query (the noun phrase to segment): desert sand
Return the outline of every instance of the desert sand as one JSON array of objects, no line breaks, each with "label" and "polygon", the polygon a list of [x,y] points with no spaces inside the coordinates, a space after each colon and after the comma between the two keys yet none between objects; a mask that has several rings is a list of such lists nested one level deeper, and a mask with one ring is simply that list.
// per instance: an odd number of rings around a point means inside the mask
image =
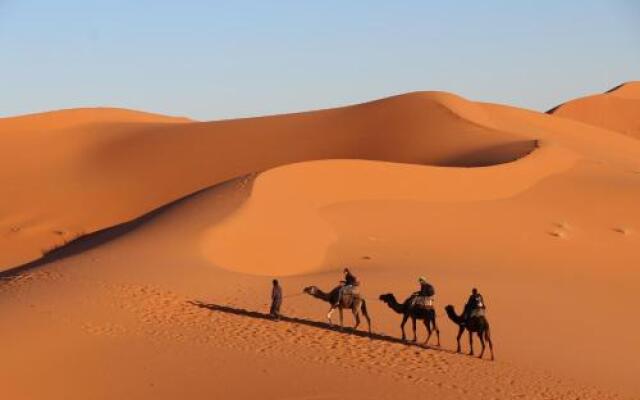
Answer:
[{"label": "desert sand", "polygon": [[[312,399],[393,399],[414,397],[452,399],[577,399],[640,398],[640,343],[635,315],[640,287],[640,209],[640,83],[628,83],[605,94],[570,101],[547,113],[472,101],[444,92],[417,92],[346,107],[286,115],[208,122],[108,108],[67,110],[0,119],[0,181],[3,187],[0,203],[0,340],[6,345],[0,369],[3,399],[209,399],[213,398]],[[435,285],[441,347],[400,342],[400,317],[377,299],[388,291],[403,299],[417,288],[417,276],[424,276]],[[361,279],[375,334],[336,330],[326,324],[327,304],[303,294],[302,288],[314,284],[328,290],[337,284],[346,265]],[[493,362],[455,353],[456,328],[442,310],[452,303],[459,312],[472,286],[484,293],[497,357]],[[281,279],[285,294],[282,322],[267,320],[270,285],[273,277]],[[424,326],[418,326],[419,341],[425,340]]]}]

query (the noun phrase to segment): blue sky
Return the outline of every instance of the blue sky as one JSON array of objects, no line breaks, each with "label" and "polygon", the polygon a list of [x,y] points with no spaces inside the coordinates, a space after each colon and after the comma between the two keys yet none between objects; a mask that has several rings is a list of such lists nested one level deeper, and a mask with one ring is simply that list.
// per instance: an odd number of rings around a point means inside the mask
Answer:
[{"label": "blue sky", "polygon": [[450,2],[420,1],[162,1],[0,0],[0,116],[82,106],[117,106],[207,120],[299,111],[350,104],[414,90],[447,90],[472,99],[545,110],[567,99],[605,90],[624,81],[640,79],[640,1],[454,1]]}]

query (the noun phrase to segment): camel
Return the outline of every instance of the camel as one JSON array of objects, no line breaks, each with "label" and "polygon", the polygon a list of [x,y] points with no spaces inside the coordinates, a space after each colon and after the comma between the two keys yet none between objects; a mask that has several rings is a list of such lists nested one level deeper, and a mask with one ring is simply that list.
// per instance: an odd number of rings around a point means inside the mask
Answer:
[{"label": "camel", "polygon": [[435,330],[437,339],[437,346],[440,346],[440,341],[439,330],[436,323],[436,315],[435,310],[431,307],[427,308],[419,306],[412,305],[413,295],[406,299],[404,303],[398,303],[395,297],[392,293],[379,295],[379,299],[388,305],[395,313],[403,314],[403,318],[401,324],[402,336],[402,340],[406,340],[405,329],[404,329],[407,319],[411,317],[414,337],[413,342],[417,342],[416,325],[416,320],[423,320],[428,334],[424,344],[428,344],[433,330]]},{"label": "camel", "polygon": [[477,333],[482,346],[481,352],[478,358],[482,358],[485,350],[485,340],[488,342],[491,355],[491,360],[494,360],[494,356],[492,343],[490,335],[490,328],[488,320],[483,316],[473,316],[468,319],[464,325],[461,325],[465,322],[462,316],[457,315],[454,306],[448,304],[445,308],[447,314],[450,319],[459,326],[459,331],[457,337],[457,352],[460,353],[461,351],[460,339],[465,330],[468,330],[469,334],[470,350],[469,355],[474,355],[473,342],[473,333]]},{"label": "camel", "polygon": [[343,327],[343,309],[351,309],[355,320],[354,330],[360,325],[360,309],[367,321],[369,334],[371,334],[371,321],[367,311],[366,303],[365,299],[358,294],[355,294],[351,296],[343,296],[340,300],[338,305],[338,300],[340,296],[340,285],[328,293],[324,292],[315,286],[310,286],[303,289],[303,292],[330,304],[330,308],[327,317],[329,324],[332,325],[331,315],[336,308],[339,310],[340,322],[340,326]]}]

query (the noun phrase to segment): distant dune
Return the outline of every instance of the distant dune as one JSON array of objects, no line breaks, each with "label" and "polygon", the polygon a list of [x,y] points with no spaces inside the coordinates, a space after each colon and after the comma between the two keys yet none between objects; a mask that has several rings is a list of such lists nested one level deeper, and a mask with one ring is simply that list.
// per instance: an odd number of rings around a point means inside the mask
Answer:
[{"label": "distant dune", "polygon": [[[207,122],[108,108],[68,110],[0,119],[0,183],[0,277],[0,342],[9,343],[0,372],[7,382],[0,392],[9,399],[318,398],[390,399],[430,395],[444,399],[493,399],[498,398],[571,399],[637,398],[640,350],[634,316],[640,283],[640,207],[639,83],[629,83],[605,94],[570,101],[547,113],[472,101],[444,92],[416,92],[346,107],[285,115]],[[349,265],[361,280],[375,332],[374,339],[333,330],[324,323],[328,305],[300,293],[310,283],[329,289],[339,281],[341,268]],[[416,277],[424,276],[436,286],[437,321],[442,331],[442,347],[430,349],[399,343],[400,317],[377,299],[381,293],[392,292],[403,299],[417,287]],[[498,360],[491,364],[453,353],[457,328],[441,311],[446,303],[460,307],[473,286],[485,294]],[[276,323],[265,318],[272,276],[282,280],[286,296],[283,311],[292,318]]]},{"label": "distant dune", "polygon": [[567,102],[549,111],[550,114],[572,119],[619,132],[640,140],[640,115],[638,111],[640,107],[640,82],[630,82],[619,86],[603,94],[589,96]]},{"label": "distant dune", "polygon": [[150,113],[116,108],[98,107],[100,108],[89,108],[67,109],[56,111],[37,113],[14,117],[1,118],[3,130],[10,131],[31,131],[39,129],[53,130],[62,129],[85,124],[112,123],[169,123],[192,122],[192,120],[182,117],[173,117]]}]

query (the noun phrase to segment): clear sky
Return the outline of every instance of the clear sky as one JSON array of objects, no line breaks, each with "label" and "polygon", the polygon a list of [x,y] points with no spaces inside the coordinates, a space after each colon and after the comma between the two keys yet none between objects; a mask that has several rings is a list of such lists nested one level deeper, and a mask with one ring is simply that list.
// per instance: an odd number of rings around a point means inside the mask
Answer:
[{"label": "clear sky", "polygon": [[0,112],[2,116],[81,106],[116,106],[203,119],[216,119],[299,111],[343,105],[415,90],[446,90],[474,99],[544,110],[570,98],[605,90],[624,81],[640,79],[640,1],[404,1],[362,1],[352,0],[292,1],[36,0],[0,0]]}]

